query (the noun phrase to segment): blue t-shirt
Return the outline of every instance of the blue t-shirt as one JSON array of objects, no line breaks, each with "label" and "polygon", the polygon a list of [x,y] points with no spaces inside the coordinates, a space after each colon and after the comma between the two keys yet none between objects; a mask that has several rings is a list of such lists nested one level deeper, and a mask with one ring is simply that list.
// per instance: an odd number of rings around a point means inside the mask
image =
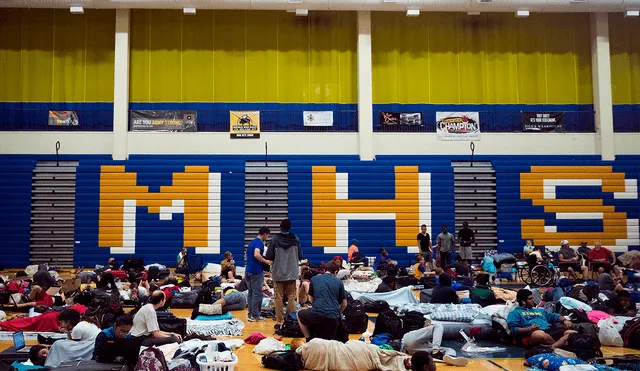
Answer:
[{"label": "blue t-shirt", "polygon": [[558,321],[560,314],[547,312],[539,308],[533,308],[529,309],[518,306],[508,315],[507,321],[508,325],[511,329],[512,333],[516,333],[519,328],[525,328],[530,327],[533,325],[540,325],[540,330],[545,331],[551,328],[552,324]]},{"label": "blue t-shirt", "polygon": [[259,238],[257,237],[252,240],[248,246],[247,251],[247,264],[245,268],[245,273],[258,274],[263,272],[262,263],[255,258],[254,254],[255,248],[260,249],[261,254],[264,247],[264,242]]},{"label": "blue t-shirt", "polygon": [[334,319],[341,319],[340,305],[346,297],[344,286],[341,280],[334,276],[326,272],[325,274],[317,275],[311,279],[309,289],[309,295],[313,297],[312,308],[312,313],[319,316]]}]

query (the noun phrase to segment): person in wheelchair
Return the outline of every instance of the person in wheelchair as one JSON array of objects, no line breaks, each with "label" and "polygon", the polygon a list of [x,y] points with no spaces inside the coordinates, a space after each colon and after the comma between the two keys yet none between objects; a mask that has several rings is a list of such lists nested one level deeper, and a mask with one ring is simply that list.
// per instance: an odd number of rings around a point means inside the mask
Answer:
[{"label": "person in wheelchair", "polygon": [[577,270],[581,272],[582,278],[586,278],[588,273],[588,267],[581,264],[580,259],[576,251],[572,249],[569,245],[569,241],[563,240],[561,243],[561,247],[558,252],[558,256],[559,268],[561,272],[566,272],[569,274],[569,278],[576,279],[578,278],[576,274]]}]

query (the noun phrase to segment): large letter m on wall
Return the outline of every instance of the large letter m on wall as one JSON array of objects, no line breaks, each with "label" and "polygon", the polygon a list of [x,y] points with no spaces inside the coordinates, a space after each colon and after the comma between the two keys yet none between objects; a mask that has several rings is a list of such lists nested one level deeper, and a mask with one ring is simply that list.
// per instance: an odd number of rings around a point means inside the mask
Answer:
[{"label": "large letter m on wall", "polygon": [[159,192],[150,192],[149,187],[137,185],[137,174],[133,172],[126,172],[124,166],[102,166],[100,177],[99,238],[99,247],[111,247],[111,253],[124,254],[135,254],[136,238],[136,208],[140,206],[148,208],[148,212],[159,214],[159,220],[172,220],[173,214],[184,214],[184,247],[196,247],[196,253],[215,254],[220,252],[221,173],[209,173],[209,166],[186,166],[184,172],[177,172],[172,174],[172,185],[161,186]]},{"label": "large letter m on wall", "polygon": [[[336,173],[336,168],[332,166],[313,166],[312,171],[312,199],[313,211],[312,232],[313,246],[324,247],[324,253],[347,253],[349,241],[349,220],[394,220],[396,246],[408,247],[409,252],[415,252],[417,230],[422,223],[431,224],[431,201],[430,196],[431,180],[430,173],[419,173],[417,166],[395,166],[395,199],[349,199],[349,173]],[[362,180],[370,183],[373,194],[379,186],[375,180]]]}]

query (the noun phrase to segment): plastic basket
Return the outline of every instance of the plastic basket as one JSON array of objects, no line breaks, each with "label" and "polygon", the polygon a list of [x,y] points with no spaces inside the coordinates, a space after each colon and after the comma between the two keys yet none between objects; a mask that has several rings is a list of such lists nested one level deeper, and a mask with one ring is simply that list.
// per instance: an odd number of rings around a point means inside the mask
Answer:
[{"label": "plastic basket", "polygon": [[238,362],[238,357],[234,354],[232,354],[233,362],[207,362],[206,358],[203,353],[202,355],[197,356],[196,361],[200,368],[200,371],[234,371],[235,366]]}]

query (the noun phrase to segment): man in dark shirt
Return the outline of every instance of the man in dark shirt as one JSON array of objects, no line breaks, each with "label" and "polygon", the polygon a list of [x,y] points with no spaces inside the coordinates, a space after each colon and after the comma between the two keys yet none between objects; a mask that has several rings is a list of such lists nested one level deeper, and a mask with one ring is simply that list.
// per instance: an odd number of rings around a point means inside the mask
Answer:
[{"label": "man in dark shirt", "polygon": [[38,265],[38,271],[34,274],[33,279],[33,283],[38,286],[42,287],[46,291],[51,287],[56,285],[56,280],[51,275],[48,270],[48,267],[44,264]]},{"label": "man in dark shirt", "polygon": [[466,277],[470,276],[471,270],[471,269],[470,265],[465,262],[459,254],[456,254],[455,259],[455,263],[450,265],[445,266],[444,269],[448,269],[455,268],[455,272],[457,277]]},{"label": "man in dark shirt", "polygon": [[346,294],[342,281],[335,276],[339,270],[339,266],[332,261],[326,264],[326,273],[314,276],[311,280],[308,294],[309,300],[312,304],[312,309],[298,310],[298,322],[302,332],[309,341],[312,337],[312,331],[321,338],[327,340],[335,340],[338,327],[342,313],[347,306]]},{"label": "man in dark shirt", "polygon": [[621,290],[616,293],[616,298],[608,300],[607,304],[609,307],[609,313],[612,315],[626,316],[631,317],[635,317],[637,312],[631,300],[631,296],[629,292],[625,290]]},{"label": "man in dark shirt", "polygon": [[432,270],[433,268],[432,263],[433,259],[431,239],[429,233],[427,233],[427,227],[425,223],[421,227],[421,232],[417,236],[417,240],[418,244],[419,252],[425,259],[427,269]]},{"label": "man in dark shirt", "polygon": [[431,303],[436,304],[459,304],[459,299],[455,291],[451,286],[452,280],[452,276],[448,274],[444,273],[439,276],[439,285],[433,289],[432,294]]},{"label": "man in dark shirt", "polygon": [[[125,314],[117,317],[114,326],[108,328],[101,331],[96,338],[95,343],[95,347],[93,355],[93,359],[99,362],[110,363],[116,361],[116,363],[122,363],[122,360],[106,359],[100,355],[102,344],[106,343],[109,339],[124,338],[131,338],[130,331],[133,325],[133,317],[129,314]],[[124,353],[120,357],[124,357]],[[126,349],[122,350],[126,352]]]},{"label": "man in dark shirt", "polygon": [[470,291],[470,298],[472,303],[482,305],[480,306],[484,307],[491,305],[495,305],[497,302],[495,295],[489,286],[489,274],[481,274],[477,276],[477,283],[475,287]]},{"label": "man in dark shirt", "polygon": [[570,246],[568,240],[562,240],[561,243],[561,247],[558,253],[559,267],[561,272],[567,272],[572,279],[577,279],[576,271],[580,271],[582,274],[582,278],[586,278],[588,271],[588,267],[581,265],[579,258],[577,254]]},{"label": "man in dark shirt", "polygon": [[460,255],[465,262],[471,264],[472,256],[472,243],[475,242],[475,235],[473,231],[469,227],[468,222],[463,222],[463,227],[458,233],[458,241],[460,245]]},{"label": "man in dark shirt", "polygon": [[395,275],[386,275],[382,280],[375,292],[378,293],[389,292],[393,291],[397,289],[397,279]]}]

